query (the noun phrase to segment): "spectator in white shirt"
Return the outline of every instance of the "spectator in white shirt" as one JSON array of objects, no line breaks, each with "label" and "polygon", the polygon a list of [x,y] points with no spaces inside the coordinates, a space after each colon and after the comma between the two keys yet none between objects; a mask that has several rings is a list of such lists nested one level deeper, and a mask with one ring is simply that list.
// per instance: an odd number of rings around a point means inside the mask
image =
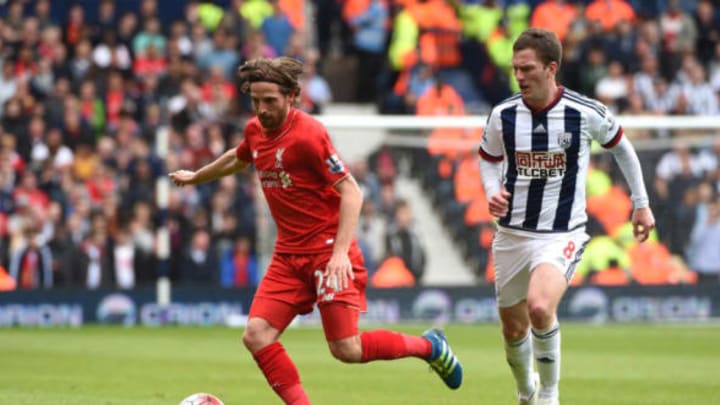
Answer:
[{"label": "spectator in white shirt", "polygon": [[7,59],[5,59],[2,66],[2,74],[0,77],[0,117],[2,116],[4,104],[10,99],[14,96],[17,90],[17,84],[16,79],[13,72],[13,65],[11,61]]},{"label": "spectator in white shirt", "polygon": [[650,99],[647,106],[650,111],[655,114],[662,115],[674,113],[678,106],[678,98],[680,94],[679,86],[669,86],[666,80],[662,77],[658,77],[653,81],[654,91],[654,97]]},{"label": "spectator in white shirt", "polygon": [[720,114],[720,108],[718,105],[718,98],[710,83],[706,81],[706,75],[704,67],[700,64],[696,64],[688,69],[689,82],[683,86],[682,90],[687,102],[687,113],[695,115],[705,115],[712,116]]},{"label": "spectator in white shirt", "polygon": [[643,57],[641,64],[643,69],[633,75],[633,91],[641,96],[644,104],[645,108],[649,109],[652,102],[656,97],[654,81],[659,77],[659,75],[657,59],[655,55],[649,53]]},{"label": "spectator in white shirt", "polygon": [[622,64],[617,61],[612,61],[609,65],[607,75],[600,79],[596,85],[595,94],[599,101],[600,101],[616,112],[627,102],[627,98],[629,91],[628,81],[624,74],[624,70]]}]

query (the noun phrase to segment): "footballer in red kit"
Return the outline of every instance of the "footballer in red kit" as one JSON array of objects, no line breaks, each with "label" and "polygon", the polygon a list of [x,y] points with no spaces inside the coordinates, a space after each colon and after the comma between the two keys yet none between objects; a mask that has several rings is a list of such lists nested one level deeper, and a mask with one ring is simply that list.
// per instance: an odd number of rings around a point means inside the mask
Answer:
[{"label": "footballer in red kit", "polygon": [[310,312],[317,303],[330,353],[346,364],[414,357],[425,360],[449,388],[458,389],[462,382],[462,366],[450,347],[443,332],[433,327],[418,337],[385,330],[358,331],[359,313],[366,310],[365,289],[368,276],[354,234],[363,200],[359,187],[335,149],[324,126],[314,118],[292,107],[300,97],[300,76],[303,70],[302,63],[292,58],[281,57],[272,59],[261,58],[248,61],[239,68],[244,92],[249,92],[255,116],[247,123],[241,145],[227,151],[213,162],[195,171],[179,170],[168,174],[177,186],[202,184],[235,173],[253,165],[277,227],[278,235],[272,259],[253,299],[243,340],[272,389],[286,404],[301,405],[310,404],[296,367],[278,339],[296,315]]},{"label": "footballer in red kit", "polygon": [[[349,256],[355,278],[352,287],[337,291],[330,285],[323,286],[325,268],[331,256],[338,228],[340,196],[333,186],[348,179],[349,174],[334,148],[325,129],[319,122],[300,110],[291,108],[285,121],[279,129],[269,131],[264,129],[258,118],[252,119],[245,128],[245,137],[237,149],[237,159],[254,165],[271,212],[276,221],[278,233],[274,256],[267,273],[256,294],[249,317],[260,316],[281,331],[297,313],[302,314],[311,312],[314,304],[341,303],[356,310],[365,311],[364,289],[368,278],[362,256],[355,240],[351,241]],[[330,341],[357,335],[357,323],[326,325],[325,331]],[[289,312],[277,307],[276,300],[295,307],[296,311]]]},{"label": "footballer in red kit", "polygon": [[236,149],[238,159],[254,165],[273,217],[277,220],[278,234],[275,252],[305,254],[331,252],[338,225],[340,196],[332,187],[349,176],[344,162],[338,156],[322,124],[302,111],[291,108],[285,121],[279,129],[272,131],[265,131],[257,118],[250,120],[245,129],[243,142]]}]

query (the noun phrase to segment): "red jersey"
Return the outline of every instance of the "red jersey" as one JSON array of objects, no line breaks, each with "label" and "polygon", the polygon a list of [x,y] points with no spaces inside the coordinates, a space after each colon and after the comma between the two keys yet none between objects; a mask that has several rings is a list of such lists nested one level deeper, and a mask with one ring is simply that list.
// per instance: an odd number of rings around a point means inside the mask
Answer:
[{"label": "red jersey", "polygon": [[310,254],[331,251],[336,237],[339,219],[340,195],[332,186],[349,175],[346,166],[337,153],[325,128],[320,122],[303,112],[292,108],[282,126],[274,131],[266,131],[256,117],[250,120],[245,128],[243,140],[235,151],[239,160],[254,164],[272,215],[277,225],[278,237],[275,248],[276,253]]}]

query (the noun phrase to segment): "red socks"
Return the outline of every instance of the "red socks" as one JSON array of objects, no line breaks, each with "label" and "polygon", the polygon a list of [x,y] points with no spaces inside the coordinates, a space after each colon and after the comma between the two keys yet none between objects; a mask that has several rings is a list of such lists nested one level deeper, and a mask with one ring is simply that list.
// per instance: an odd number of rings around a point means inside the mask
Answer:
[{"label": "red socks", "polygon": [[274,342],[252,355],[265,376],[269,384],[286,405],[310,405],[310,402],[301,384],[297,369],[280,342]]},{"label": "red socks", "polygon": [[362,347],[362,363],[377,360],[389,360],[406,357],[417,357],[425,359],[430,356],[432,348],[428,340],[421,337],[413,336],[385,330],[377,330],[373,331],[364,332],[360,335]]},{"label": "red socks", "polygon": [[[275,342],[253,354],[254,359],[265,376],[268,383],[286,405],[310,405],[310,402],[301,384],[297,369],[280,342]],[[384,330],[367,331],[360,335],[362,347],[362,363],[369,362],[375,360],[389,360],[406,357],[417,357],[425,359],[429,357],[432,349],[429,341],[423,338]]]}]

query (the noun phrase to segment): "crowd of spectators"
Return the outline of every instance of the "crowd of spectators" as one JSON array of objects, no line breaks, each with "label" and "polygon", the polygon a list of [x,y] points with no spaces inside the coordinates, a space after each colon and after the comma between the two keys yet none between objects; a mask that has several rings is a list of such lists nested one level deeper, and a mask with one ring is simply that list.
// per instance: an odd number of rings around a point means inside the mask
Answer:
[{"label": "crowd of spectators", "polygon": [[[260,216],[257,181],[250,172],[199,187],[170,188],[166,210],[157,209],[157,179],[178,168],[196,168],[218,157],[224,150],[239,143],[246,120],[251,116],[247,98],[239,94],[235,71],[239,64],[252,58],[291,55],[307,62],[300,108],[316,114],[332,97],[329,85],[317,71],[322,54],[304,41],[305,21],[296,9],[303,1],[255,1],[209,2],[187,1],[172,4],[183,9],[181,18],[168,20],[155,0],[119,2],[108,0],[62,4],[44,0],[14,0],[0,7],[0,218],[0,289],[28,289],[57,287],[128,288],[152,284],[162,274],[181,284],[239,287],[256,285],[262,273],[256,251],[258,223],[272,229]],[[370,270],[381,264],[386,248],[405,256],[405,236],[398,236],[409,226],[407,214],[398,230],[392,226],[397,196],[393,194],[394,166],[390,154],[382,154],[388,174],[375,181],[385,197],[376,199],[385,213],[378,246],[366,248]],[[159,262],[158,227],[167,225],[171,252],[169,262]],[[355,163],[364,186],[375,174],[362,175],[364,162]]]},{"label": "crowd of spectators", "polygon": [[[559,81],[562,85],[598,99],[617,113],[666,115],[670,114],[713,115],[720,113],[718,94],[720,90],[720,15],[717,2],[709,0],[690,1],[668,0],[647,1],[595,0],[496,1],[492,0],[456,2],[436,0],[398,2],[403,6],[386,5],[388,14],[396,16],[383,32],[387,39],[390,73],[380,74],[382,108],[390,112],[415,112],[417,98],[439,78],[453,86],[463,98],[470,112],[486,112],[487,108],[518,89],[511,73],[512,42],[528,26],[543,27],[555,31],[563,42],[563,58]],[[364,30],[358,29],[354,31],[356,44]],[[369,74],[370,70],[361,70],[358,75]],[[386,4],[381,1],[371,1],[372,4]]]},{"label": "crowd of spectators", "polygon": [[[154,282],[159,275],[167,275],[177,282],[238,286],[254,285],[259,277],[255,255],[255,189],[250,174],[224,179],[216,184],[169,191],[167,211],[157,210],[156,180],[172,169],[200,167],[240,140],[247,110],[237,93],[234,73],[241,60],[276,53],[264,39],[241,41],[229,16],[222,22],[200,18],[200,2],[179,2],[184,17],[175,21],[163,20],[156,0],[137,1],[132,9],[117,10],[126,4],[109,0],[94,2],[97,15],[88,15],[83,4],[61,4],[47,0],[7,2],[0,23],[0,106],[2,149],[0,156],[0,262],[21,289],[57,286],[129,288]],[[159,223],[167,224],[171,248],[170,263],[157,262]],[[165,161],[159,157],[158,149],[167,149]]]},{"label": "crowd of spectators", "polygon": [[[481,112],[516,89],[509,69],[513,37],[530,25],[551,28],[562,38],[565,49],[560,83],[600,99],[618,113],[719,115],[720,65],[720,27],[717,3],[707,0],[480,1],[418,0],[231,0],[219,1],[107,0],[67,2],[44,0],[8,0],[0,5],[0,264],[21,289],[62,286],[130,288],[151,283],[163,274],[180,283],[201,283],[235,287],[255,285],[262,273],[257,257],[258,187],[251,172],[200,187],[170,188],[167,210],[157,210],[156,180],[169,171],[202,166],[239,141],[250,110],[247,98],[238,93],[236,67],[249,58],[288,55],[304,60],[306,67],[300,109],[317,114],[334,98],[331,89],[353,84],[346,101],[376,103],[381,113],[455,114]],[[392,153],[382,149],[371,161],[350,162],[367,196],[359,230],[370,270],[395,265],[387,258],[399,258],[410,284],[422,279],[426,258],[412,225],[412,208],[394,191],[395,165]],[[662,190],[680,183],[697,220],[717,224],[717,150],[698,157],[706,166],[714,157],[715,171],[699,171],[694,182],[679,181],[691,165],[664,162],[658,169],[657,196],[662,201]],[[698,250],[717,227],[695,226],[687,231],[685,241],[667,242],[675,254]],[[668,224],[687,223],[686,213],[668,202],[660,212],[675,212],[659,227],[663,241],[672,236]],[[168,226],[171,253],[169,264],[157,262],[159,224]],[[449,105],[440,111],[432,96]]]},{"label": "crowd of spectators", "polygon": [[[517,89],[511,74],[512,42],[528,25],[551,29],[563,40],[564,51],[559,83],[602,101],[617,115],[720,115],[720,15],[717,1],[634,1],[612,0],[580,1],[551,0],[536,2],[512,1],[489,1],[454,3],[431,0],[407,3],[400,10],[390,31],[389,57],[397,78],[390,94],[381,97],[381,106],[391,112],[424,115],[462,115],[476,111],[487,112],[487,108]],[[627,238],[627,223],[631,208],[629,197],[617,169],[605,162],[592,168],[599,187],[588,191],[589,231],[594,241],[586,249],[586,258],[574,281],[601,284],[657,284],[720,280],[719,256],[720,222],[716,214],[720,181],[718,131],[626,130],[631,139],[661,139],[676,146],[668,154],[655,147],[640,152],[654,209],[658,218],[658,233],[651,242],[639,246]],[[476,145],[482,131],[438,128],[429,133],[427,154],[420,154],[419,161],[436,163],[426,165],[425,188],[440,201],[438,210],[480,277],[492,282],[492,258],[488,256],[493,227],[477,171],[477,157],[469,150],[449,149],[443,141],[450,139]],[[408,26],[419,28],[416,46],[406,46]],[[431,52],[435,43],[455,50]],[[448,34],[454,30],[463,34],[453,42]]]},{"label": "crowd of spectators", "polygon": [[699,150],[694,150],[685,144],[681,136],[676,136],[673,149],[663,154],[656,167],[653,187],[656,195],[654,202],[658,216],[658,227],[660,231],[660,238],[667,246],[670,253],[686,259],[688,267],[697,272],[700,280],[720,281],[720,197],[720,137],[716,136],[713,143]]}]

